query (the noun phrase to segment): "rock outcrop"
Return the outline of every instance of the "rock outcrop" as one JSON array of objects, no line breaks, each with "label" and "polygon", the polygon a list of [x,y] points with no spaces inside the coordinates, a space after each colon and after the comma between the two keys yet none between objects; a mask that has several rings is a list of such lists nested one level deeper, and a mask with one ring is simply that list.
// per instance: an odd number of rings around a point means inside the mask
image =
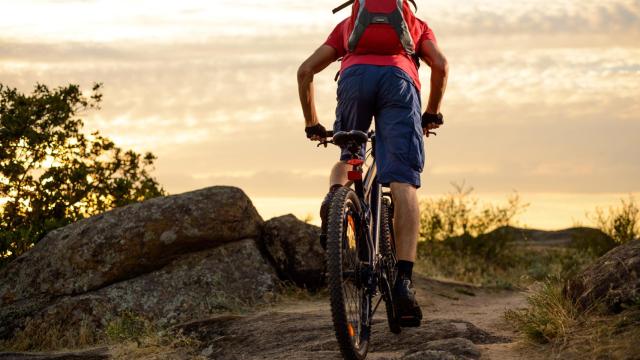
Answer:
[{"label": "rock outcrop", "polygon": [[620,246],[610,251],[588,267],[580,274],[568,282],[564,290],[565,295],[583,310],[603,304],[607,311],[614,313],[620,312],[627,305],[640,304],[640,240],[636,240]]},{"label": "rock outcrop", "polygon": [[316,226],[304,223],[292,215],[286,215],[269,220],[265,223],[262,237],[265,248],[281,279],[291,281],[297,285],[312,290],[317,290],[325,285],[325,254],[319,242],[320,229]]},{"label": "rock outcrop", "polygon": [[[241,316],[219,316],[179,325],[173,329],[200,341],[200,347],[208,353],[208,359],[341,359],[332,321],[326,310],[301,314],[294,312],[272,312]],[[370,350],[376,353],[371,357],[379,359],[445,359],[464,360],[479,359],[481,354],[478,345],[510,342],[509,339],[493,335],[466,321],[445,319],[431,319],[423,323],[421,327],[412,329],[405,329],[401,335],[391,334],[386,326],[386,319],[375,319]],[[247,329],[251,329],[253,336],[247,336]],[[388,357],[380,354],[396,354]]]},{"label": "rock outcrop", "polygon": [[80,320],[93,322],[99,327],[123,311],[132,312],[159,323],[173,323],[197,318],[221,308],[260,301],[273,289],[276,278],[275,271],[264,259],[254,239],[259,239],[263,221],[247,196],[239,189],[227,187],[214,187],[183,194],[159,198],[119,208],[78,222],[52,232],[33,248],[0,271],[0,339],[9,337],[29,319],[31,324],[76,326]]}]

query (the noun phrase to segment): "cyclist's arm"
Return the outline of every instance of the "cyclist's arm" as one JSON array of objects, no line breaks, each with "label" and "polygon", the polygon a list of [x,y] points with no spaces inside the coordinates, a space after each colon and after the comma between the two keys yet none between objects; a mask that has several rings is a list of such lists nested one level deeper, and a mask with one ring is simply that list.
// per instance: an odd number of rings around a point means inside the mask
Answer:
[{"label": "cyclist's arm", "polygon": [[337,60],[337,52],[333,47],[326,45],[322,45],[306,60],[300,66],[297,74],[299,94],[301,104],[305,120],[306,126],[313,126],[319,123],[314,100],[314,96],[313,81],[314,75],[323,70],[333,62]]},{"label": "cyclist's arm", "polygon": [[431,68],[431,85],[428,105],[426,110],[428,113],[435,114],[439,113],[442,100],[447,84],[449,69],[447,59],[434,41],[426,40],[420,44],[420,58],[428,64]]}]

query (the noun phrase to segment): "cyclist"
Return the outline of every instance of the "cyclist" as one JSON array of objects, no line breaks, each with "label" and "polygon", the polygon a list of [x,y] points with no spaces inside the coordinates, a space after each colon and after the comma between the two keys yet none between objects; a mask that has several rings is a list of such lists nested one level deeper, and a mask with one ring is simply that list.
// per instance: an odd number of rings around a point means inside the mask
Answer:
[{"label": "cyclist", "polygon": [[[356,26],[360,20],[357,11],[337,25],[324,43],[300,66],[297,74],[300,99],[305,120],[307,138],[314,141],[326,138],[326,129],[320,122],[315,108],[313,82],[314,76],[336,60],[342,58],[337,94],[336,120],[333,126],[334,131],[368,130],[374,117],[376,130],[376,156],[380,183],[390,186],[395,206],[394,217],[398,276],[393,288],[393,294],[396,299],[402,326],[419,326],[422,316],[412,284],[412,271],[416,256],[419,227],[419,207],[417,193],[425,161],[423,135],[429,136],[429,130],[436,129],[444,122],[440,109],[448,77],[448,62],[438,46],[432,29],[423,21],[406,12],[409,6],[404,0],[402,11],[407,30],[402,36],[396,31],[399,51],[392,53],[380,53],[375,49],[376,40],[367,39],[368,49],[359,49],[350,42],[358,31]],[[344,162],[349,159],[349,152],[343,148],[340,160],[330,171],[330,190],[321,207],[322,233],[326,238],[326,215],[333,192],[347,183],[347,173],[352,167]],[[421,87],[418,74],[419,58],[431,67],[430,90],[426,111],[422,114],[420,91]],[[408,44],[406,35],[410,35],[413,48],[404,45]],[[356,5],[362,5],[364,1],[356,1]]]}]

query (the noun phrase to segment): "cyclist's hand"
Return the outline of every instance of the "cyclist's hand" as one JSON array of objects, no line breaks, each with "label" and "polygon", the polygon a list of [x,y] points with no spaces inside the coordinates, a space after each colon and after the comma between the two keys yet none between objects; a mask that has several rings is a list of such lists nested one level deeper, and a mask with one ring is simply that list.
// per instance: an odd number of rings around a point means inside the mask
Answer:
[{"label": "cyclist's hand", "polygon": [[444,123],[442,113],[434,114],[426,112],[422,116],[422,126],[424,135],[427,137],[430,135],[430,131],[439,128]]},{"label": "cyclist's hand", "polygon": [[324,140],[327,136],[327,132],[324,126],[319,123],[315,125],[308,127],[305,128],[305,132],[308,139],[315,141]]},{"label": "cyclist's hand", "polygon": [[427,127],[423,127],[423,134],[427,137],[429,137],[430,134],[435,134],[430,132],[432,130],[434,130],[440,127],[440,125],[433,123],[429,123],[431,124],[427,124]]}]

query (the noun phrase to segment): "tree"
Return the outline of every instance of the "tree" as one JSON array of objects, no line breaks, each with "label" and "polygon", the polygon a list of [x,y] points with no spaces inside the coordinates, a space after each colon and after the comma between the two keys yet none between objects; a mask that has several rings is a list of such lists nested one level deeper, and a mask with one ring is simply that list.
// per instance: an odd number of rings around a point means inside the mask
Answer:
[{"label": "tree", "polygon": [[86,135],[82,130],[84,123],[78,116],[89,110],[98,108],[102,97],[100,84],[94,85],[91,96],[87,98],[76,84],[52,89],[38,83],[31,95],[25,95],[13,88],[0,84],[0,266],[25,252],[52,230],[78,220],[116,207],[162,195],[164,191],[156,180],[149,173],[156,158],[151,152],[141,155],[133,151],[125,151],[117,147],[112,141],[96,132]]}]

